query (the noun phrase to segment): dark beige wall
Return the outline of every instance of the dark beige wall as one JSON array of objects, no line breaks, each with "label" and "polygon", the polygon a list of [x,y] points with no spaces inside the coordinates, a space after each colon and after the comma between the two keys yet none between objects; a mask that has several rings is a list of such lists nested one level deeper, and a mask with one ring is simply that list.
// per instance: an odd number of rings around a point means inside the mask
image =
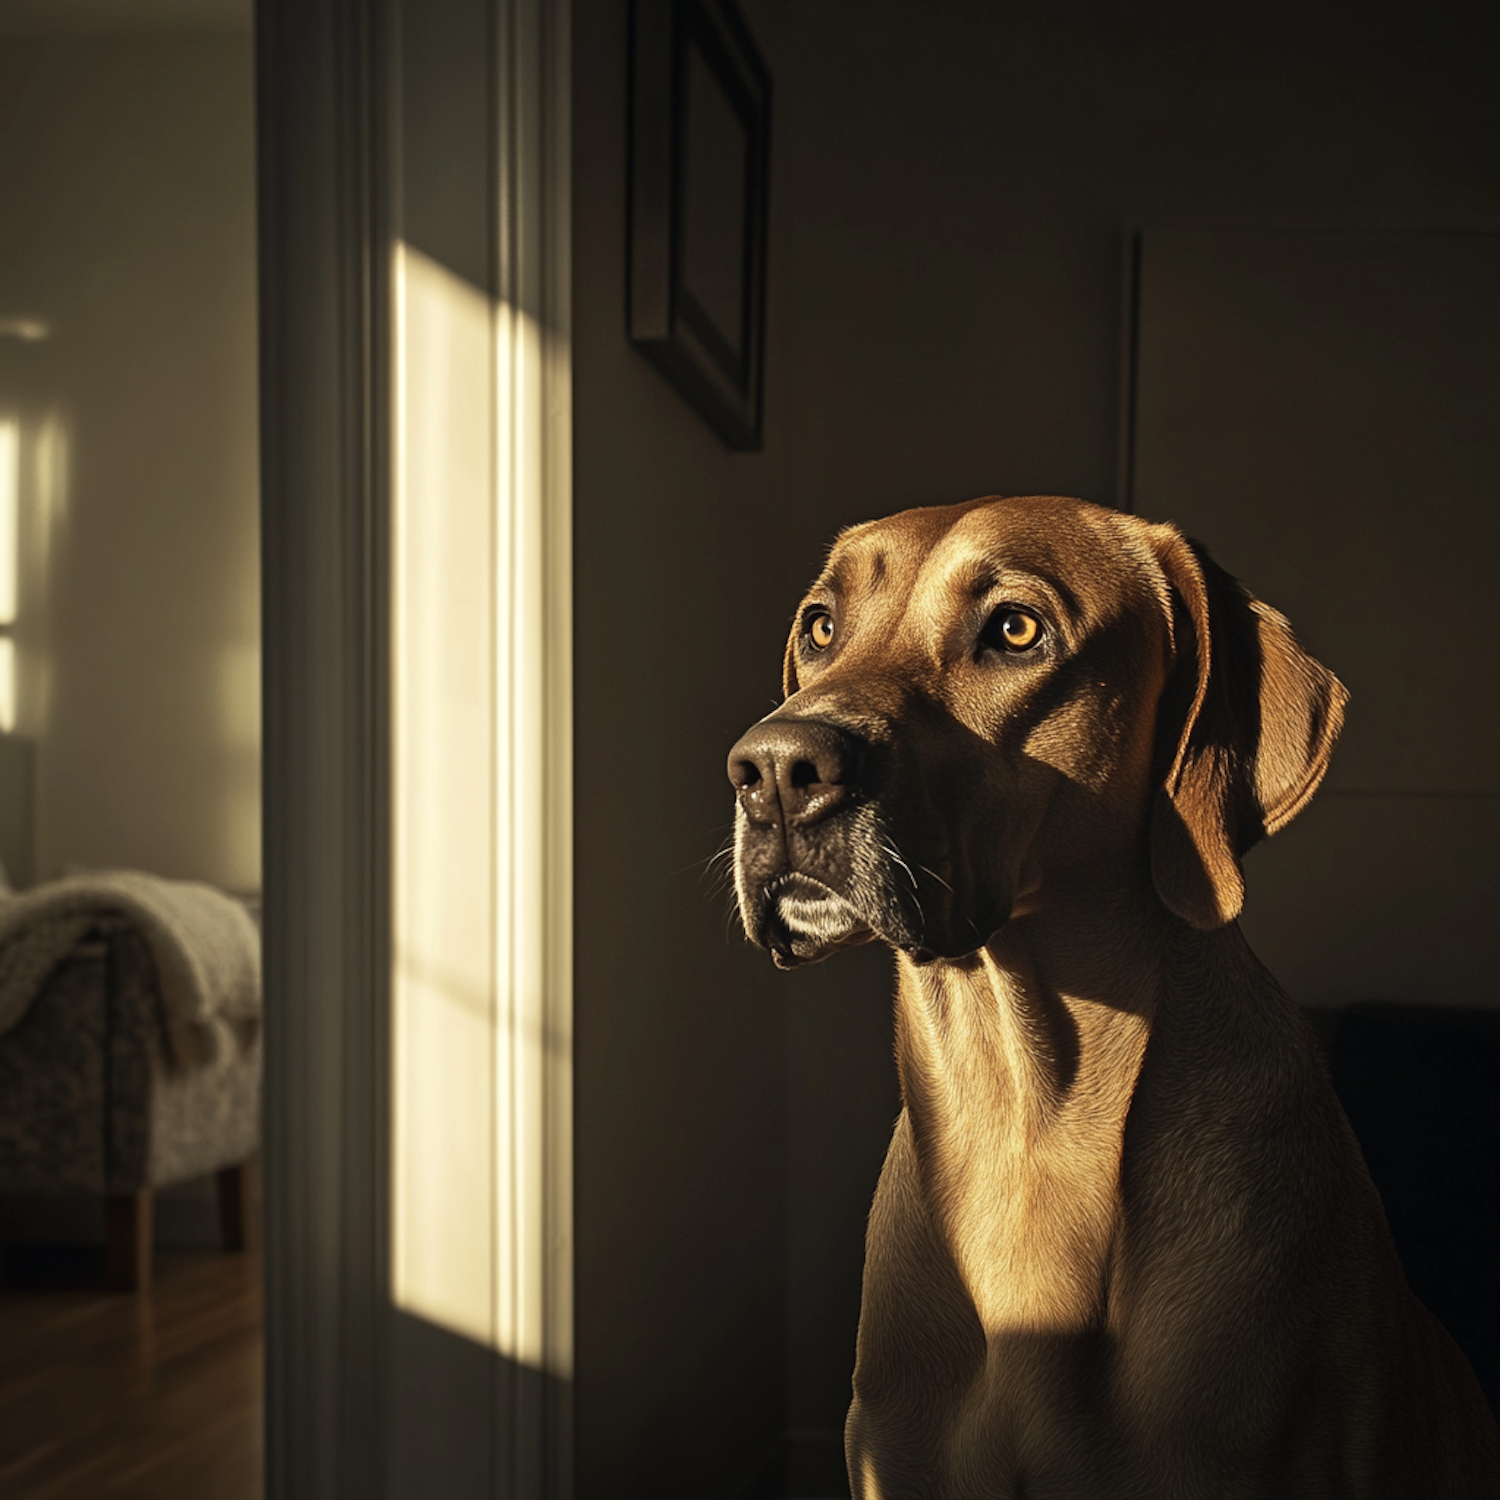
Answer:
[{"label": "dark beige wall", "polygon": [[1500,229],[1496,184],[1500,129],[1486,43],[1457,4],[1387,19],[1362,6],[1138,7],[961,4],[839,0],[745,6],[776,80],[766,453],[730,458],[624,340],[624,7],[588,0],[577,8],[576,295],[579,917],[579,1410],[585,1495],[631,1493],[633,1476],[660,1476],[664,1495],[716,1470],[705,1455],[745,1451],[781,1411],[792,1428],[833,1437],[848,1399],[864,1217],[896,1103],[889,1034],[889,964],[871,949],[786,977],[740,946],[692,868],[726,831],[722,752],[743,726],[772,705],[785,621],[838,526],[905,506],[995,492],[1060,491],[1112,503],[1117,492],[1124,242],[1132,229],[1190,226]]},{"label": "dark beige wall", "polygon": [[[1499,1006],[1500,796],[1500,679],[1475,667],[1500,657],[1500,509],[1500,235],[1446,231],[1149,231],[1141,243],[1132,492],[1136,505],[1206,539],[1260,595],[1288,615],[1303,642],[1338,674],[1350,697],[1330,771],[1308,809],[1247,861],[1246,938],[1296,1000],[1320,1007],[1381,1000],[1444,1006]],[[1432,632],[1391,629],[1392,618],[1408,610],[1435,622]]]},{"label": "dark beige wall", "polygon": [[[779,543],[786,498],[783,427],[760,455],[732,455],[625,339],[626,7],[613,0],[580,0],[574,14],[575,167],[574,278],[576,762],[577,1423],[580,1500],[652,1495],[697,1500],[728,1494],[758,1466],[783,1425],[785,1354],[785,995],[767,961],[726,924],[728,904],[704,868],[729,831],[732,803],[723,767],[730,744],[778,695],[777,641],[790,612],[789,568]],[[771,389],[783,389],[782,260],[773,274]],[[756,27],[769,54],[778,38],[760,18]]]},{"label": "dark beige wall", "polygon": [[[770,395],[771,430],[785,457],[786,556],[800,565],[836,525],[912,504],[997,492],[1055,491],[1111,502],[1116,494],[1123,239],[1135,227],[1197,226],[1500,229],[1495,48],[1458,4],[1385,17],[1368,6],[1136,7],[1013,5],[869,1],[795,6],[781,48],[774,190],[786,233],[777,269],[785,306]],[[884,974],[861,953],[782,983],[788,1007],[789,1417],[795,1428],[834,1430],[842,1420],[852,1354],[863,1216],[893,1105]],[[744,644],[768,657],[778,644],[758,616],[747,617]]]}]

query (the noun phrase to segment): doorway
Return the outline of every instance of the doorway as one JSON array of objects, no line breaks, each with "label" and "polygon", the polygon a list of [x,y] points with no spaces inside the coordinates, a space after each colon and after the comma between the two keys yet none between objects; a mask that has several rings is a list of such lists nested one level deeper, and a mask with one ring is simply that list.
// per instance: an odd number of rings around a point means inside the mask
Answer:
[{"label": "doorway", "polygon": [[[205,884],[232,896],[242,950],[253,955],[260,894],[260,618],[253,52],[250,5],[239,1],[11,4],[0,6],[0,691],[0,850],[11,890],[38,902],[66,875],[76,892],[109,870]],[[261,1493],[261,1268],[258,1255],[224,1253],[222,1209],[247,1215],[235,1233],[253,1235],[255,1196],[223,1196],[202,1160],[175,1171],[164,1163],[166,1131],[156,1120],[148,1189],[125,1188],[124,1136],[105,1126],[102,1168],[111,1198],[66,1195],[57,1179],[36,1178],[0,1199],[6,1410],[0,1485],[8,1494],[95,1495],[104,1473],[144,1494],[204,1494],[207,1473],[227,1500]],[[97,1082],[111,1122],[126,1108],[122,988],[115,939],[92,935],[43,984],[0,1044],[24,1050],[39,1091],[50,1067],[85,1111]],[[100,1291],[123,1204],[132,1275],[152,1285],[134,1294]],[[239,1109],[253,1149],[259,1023],[246,1019]],[[7,1158],[17,1170],[30,1159],[7,1134]],[[83,1036],[97,1013],[101,1054]],[[59,1152],[62,1111],[46,1126]],[[39,1044],[50,1025],[61,1053]]]}]

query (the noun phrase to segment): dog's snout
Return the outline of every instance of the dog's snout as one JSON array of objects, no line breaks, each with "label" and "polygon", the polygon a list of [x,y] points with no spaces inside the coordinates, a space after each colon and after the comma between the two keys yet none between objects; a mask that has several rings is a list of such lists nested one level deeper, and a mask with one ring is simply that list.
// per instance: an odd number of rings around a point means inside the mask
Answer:
[{"label": "dog's snout", "polygon": [[755,725],[730,751],[727,772],[747,816],[756,824],[770,825],[780,822],[808,825],[823,819],[845,803],[853,791],[863,758],[861,741],[836,725],[816,720],[771,720]]}]

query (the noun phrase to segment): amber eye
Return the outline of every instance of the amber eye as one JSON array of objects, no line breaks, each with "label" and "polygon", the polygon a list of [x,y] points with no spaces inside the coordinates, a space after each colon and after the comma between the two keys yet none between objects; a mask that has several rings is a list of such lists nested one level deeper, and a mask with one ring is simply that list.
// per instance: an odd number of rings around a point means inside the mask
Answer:
[{"label": "amber eye", "polygon": [[834,621],[831,615],[825,612],[818,612],[810,617],[808,624],[808,632],[812,645],[819,650],[825,650],[832,644],[835,633]]},{"label": "amber eye", "polygon": [[1005,648],[1012,651],[1024,651],[1035,645],[1040,638],[1042,632],[1040,622],[1029,613],[1015,609],[1007,609],[998,612],[993,622],[994,635]]}]

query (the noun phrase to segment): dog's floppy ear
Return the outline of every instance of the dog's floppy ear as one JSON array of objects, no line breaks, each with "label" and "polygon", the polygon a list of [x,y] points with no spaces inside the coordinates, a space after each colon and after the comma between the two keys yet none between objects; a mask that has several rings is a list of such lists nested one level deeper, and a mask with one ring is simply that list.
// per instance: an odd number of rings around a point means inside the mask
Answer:
[{"label": "dog's floppy ear", "polygon": [[1157,728],[1157,764],[1162,773],[1151,817],[1151,855],[1154,886],[1167,907],[1195,927],[1208,930],[1235,919],[1245,895],[1239,860],[1250,847],[1287,824],[1308,801],[1325,773],[1342,722],[1347,693],[1337,679],[1301,648],[1284,616],[1260,602],[1172,526],[1152,526],[1149,538],[1172,594],[1175,663],[1162,699]]}]

